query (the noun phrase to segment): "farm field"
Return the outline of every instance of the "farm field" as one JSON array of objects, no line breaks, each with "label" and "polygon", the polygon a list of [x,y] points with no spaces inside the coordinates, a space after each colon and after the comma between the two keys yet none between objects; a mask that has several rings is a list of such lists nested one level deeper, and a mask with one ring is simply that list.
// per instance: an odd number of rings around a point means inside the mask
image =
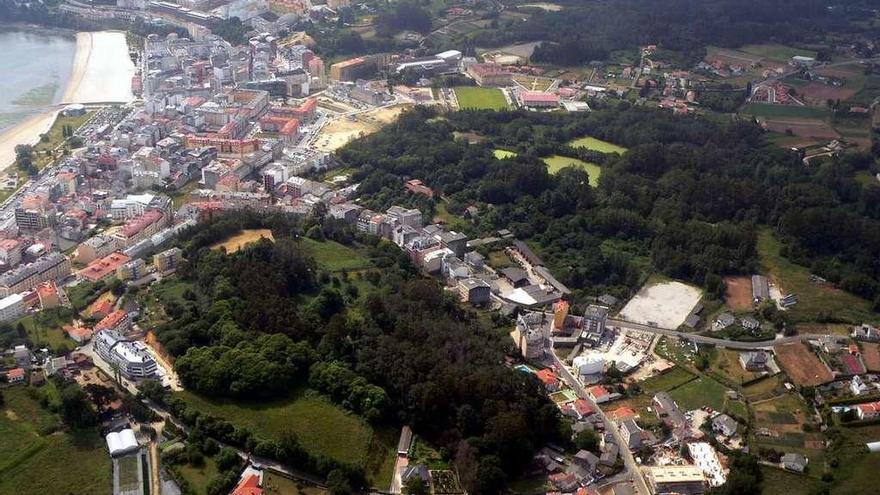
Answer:
[{"label": "farm field", "polygon": [[[3,447],[0,451],[0,493],[14,493],[20,495],[41,495],[59,493],[107,493],[111,491],[111,462],[103,441],[96,433],[89,431],[74,434],[66,433],[50,433],[61,426],[58,419],[42,407],[28,395],[24,386],[2,388],[6,404],[0,408],[0,436],[3,440]],[[76,462],[76,469],[70,469],[72,460]]]},{"label": "farm field", "polygon": [[501,110],[509,108],[509,105],[501,89],[493,88],[471,87],[464,86],[454,88],[455,95],[460,109],[478,109]]},{"label": "farm field", "polygon": [[807,385],[814,386],[829,382],[833,379],[832,373],[805,344],[799,342],[775,347],[777,361],[795,385]]},{"label": "farm field", "polygon": [[770,494],[803,495],[809,495],[816,492],[812,491],[819,486],[819,482],[815,479],[803,474],[799,474],[767,466],[761,466],[761,471],[763,474],[763,492]]},{"label": "farm field", "polygon": [[590,136],[586,136],[570,142],[569,145],[575,148],[585,148],[592,151],[596,151],[602,153],[615,153],[622,154],[626,152],[627,148],[622,147],[606,141],[600,140]]},{"label": "farm field", "polygon": [[810,272],[808,268],[796,264],[780,255],[781,244],[769,230],[763,230],[758,237],[757,248],[762,267],[762,271],[768,275],[783,293],[796,293],[799,298],[798,304],[791,308],[789,312],[795,322],[814,322],[819,312],[823,312],[837,319],[855,324],[880,321],[880,316],[870,310],[870,302],[844,291],[824,284],[817,284],[810,281]]},{"label": "farm field", "polygon": [[727,389],[721,384],[707,377],[700,377],[696,379],[669,391],[670,396],[676,401],[683,411],[698,409],[704,406],[708,406],[719,411],[723,410],[726,400],[725,393]]},{"label": "farm field", "polygon": [[782,388],[783,375],[777,373],[777,375],[758,381],[743,388],[742,391],[743,396],[750,401],[756,401],[771,398],[779,393]]},{"label": "farm field", "polygon": [[328,240],[322,241],[317,241],[303,236],[299,241],[300,245],[306,253],[315,258],[316,261],[320,267],[326,270],[335,272],[345,270],[357,270],[371,267],[370,261],[362,256],[353,249],[333,241]]},{"label": "farm field", "polygon": [[752,299],[752,289],[751,278],[748,276],[728,276],[723,279],[725,286],[725,294],[724,301],[730,308],[736,311],[744,311],[752,309],[753,304]]},{"label": "farm field", "polygon": [[262,238],[268,239],[274,242],[274,238],[270,229],[245,229],[238,234],[211,246],[211,249],[215,249],[224,248],[228,254],[234,253],[241,249],[248,244],[257,241]]},{"label": "farm field", "polygon": [[[382,461],[393,456],[392,449],[385,448],[386,442],[374,442],[375,430],[362,419],[345,411],[313,391],[306,389],[300,389],[292,392],[287,398],[255,403],[202,397],[186,390],[177,394],[196,410],[203,411],[249,429],[268,438],[278,438],[289,431],[296,434],[305,450],[315,454],[325,455],[340,462],[363,466],[370,460],[376,459]],[[376,476],[390,476],[386,474],[376,471]]]},{"label": "farm field", "polygon": [[494,155],[496,159],[503,159],[517,156],[517,153],[512,151],[504,150],[500,149],[497,149],[493,150],[493,155]]},{"label": "farm field", "polygon": [[764,58],[780,62],[788,62],[793,56],[801,56],[814,57],[817,55],[815,51],[801,49],[779,44],[757,44],[753,45],[746,45],[740,48],[740,51]]},{"label": "farm field", "polygon": [[592,187],[597,187],[599,178],[601,174],[601,168],[596,164],[587,162],[574,158],[567,157],[559,155],[541,158],[546,163],[550,174],[555,174],[564,168],[570,166],[582,168],[589,174],[589,182]]},{"label": "farm field", "polygon": [[770,104],[764,103],[748,103],[741,109],[740,113],[753,115],[757,117],[776,118],[804,118],[821,119],[826,117],[830,114],[827,109],[813,107],[793,105]]}]

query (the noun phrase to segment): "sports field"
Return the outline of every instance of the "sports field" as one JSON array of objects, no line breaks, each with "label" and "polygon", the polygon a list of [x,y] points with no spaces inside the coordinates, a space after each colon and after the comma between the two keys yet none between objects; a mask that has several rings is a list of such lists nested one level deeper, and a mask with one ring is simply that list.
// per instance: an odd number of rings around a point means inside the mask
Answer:
[{"label": "sports field", "polygon": [[274,237],[270,229],[247,229],[242,231],[238,234],[211,246],[212,249],[219,248],[225,248],[226,252],[230,254],[235,253],[246,245],[253,242],[257,241],[262,238],[266,238],[274,242]]},{"label": "sports field", "polygon": [[454,88],[455,95],[460,109],[478,109],[501,110],[508,109],[509,105],[504,95],[500,89],[494,88],[470,87],[463,86]]},{"label": "sports field", "polygon": [[589,182],[592,187],[597,187],[599,178],[601,174],[601,168],[596,164],[587,162],[574,158],[556,155],[541,159],[547,164],[549,174],[555,174],[565,167],[578,167],[583,169],[589,174]]},{"label": "sports field", "polygon": [[600,140],[589,136],[579,138],[570,142],[569,145],[576,148],[585,148],[592,151],[596,151],[602,153],[615,153],[622,154],[626,152],[627,148],[622,147],[606,141]]}]

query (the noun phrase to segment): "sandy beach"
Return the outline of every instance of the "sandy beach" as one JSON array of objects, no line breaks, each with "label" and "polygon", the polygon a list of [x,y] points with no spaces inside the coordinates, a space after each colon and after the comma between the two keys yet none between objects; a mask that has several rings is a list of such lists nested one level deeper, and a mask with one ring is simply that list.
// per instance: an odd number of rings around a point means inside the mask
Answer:
[{"label": "sandy beach", "polygon": [[[74,103],[126,103],[132,101],[131,81],[135,68],[129,57],[127,43],[123,32],[103,31],[90,33],[82,32],[77,34],[77,47],[72,72],[61,100],[62,104]],[[48,131],[51,127],[59,110],[64,105],[59,104],[30,117],[0,134],[0,171],[8,167],[15,161],[15,146],[21,144],[34,144],[39,140],[39,135]]]}]

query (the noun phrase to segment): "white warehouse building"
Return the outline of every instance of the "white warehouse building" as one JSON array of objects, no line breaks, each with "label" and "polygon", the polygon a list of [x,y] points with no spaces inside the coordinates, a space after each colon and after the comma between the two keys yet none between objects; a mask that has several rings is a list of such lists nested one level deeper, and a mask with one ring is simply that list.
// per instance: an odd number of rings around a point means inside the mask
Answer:
[{"label": "white warehouse building", "polygon": [[113,457],[119,456],[133,452],[139,449],[139,445],[131,428],[121,430],[120,432],[111,432],[106,437],[106,441],[110,455]]},{"label": "white warehouse building", "polygon": [[122,374],[129,378],[143,378],[152,377],[157,374],[157,363],[148,352],[145,345],[141,342],[127,340],[118,333],[112,330],[107,329],[99,332],[96,336],[94,342],[94,348],[97,354],[109,364],[116,366]]}]

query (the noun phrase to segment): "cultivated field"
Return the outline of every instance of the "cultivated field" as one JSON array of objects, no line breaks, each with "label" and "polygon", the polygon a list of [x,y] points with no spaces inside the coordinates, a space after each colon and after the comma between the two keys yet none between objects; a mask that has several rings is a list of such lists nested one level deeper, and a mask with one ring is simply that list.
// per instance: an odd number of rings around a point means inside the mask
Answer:
[{"label": "cultivated field", "polygon": [[28,395],[23,385],[2,388],[6,405],[0,407],[0,477],[0,494],[43,495],[61,493],[109,493],[112,489],[110,459],[103,441],[97,434],[88,431],[77,433],[52,432],[61,428],[59,420]]},{"label": "cultivated field", "polygon": [[621,318],[638,323],[647,324],[651,321],[660,327],[674,329],[681,325],[701,298],[702,294],[698,288],[675,281],[670,281],[646,285],[627,303],[620,313]]},{"label": "cultivated field", "polygon": [[506,98],[500,89],[494,88],[470,87],[456,87],[454,90],[459,108],[464,109],[479,109],[502,110],[509,108]]},{"label": "cultivated field", "polygon": [[804,385],[815,386],[829,382],[833,380],[833,374],[804,343],[792,343],[774,347],[777,361],[793,382],[798,385]]},{"label": "cultivated field", "polygon": [[736,311],[742,311],[749,310],[753,307],[751,277],[747,276],[729,276],[723,278],[725,285],[725,303],[732,309]]},{"label": "cultivated field", "polygon": [[774,118],[772,119],[766,119],[764,122],[768,130],[780,133],[790,133],[802,140],[804,146],[819,141],[824,141],[840,138],[840,134],[825,121],[814,119],[800,119]]},{"label": "cultivated field", "polygon": [[880,372],[880,344],[872,343],[861,343],[862,357],[868,372]]},{"label": "cultivated field", "polygon": [[228,254],[234,253],[241,249],[248,244],[257,241],[262,238],[268,239],[274,242],[274,238],[270,229],[245,229],[238,234],[211,246],[211,249],[217,249],[224,248]]},{"label": "cultivated field", "polygon": [[546,163],[550,174],[555,174],[564,168],[569,167],[575,167],[584,169],[587,173],[589,177],[589,182],[592,187],[597,187],[599,178],[601,174],[601,168],[597,165],[593,163],[587,162],[574,158],[557,155],[541,158]]},{"label": "cultivated field", "polygon": [[759,103],[756,102],[745,105],[740,113],[748,114],[760,117],[766,117],[769,119],[801,119],[805,118],[820,119],[828,117],[829,113],[827,109],[806,106]]},{"label": "cultivated field", "polygon": [[602,153],[615,153],[622,154],[626,152],[627,148],[622,147],[606,141],[600,140],[590,136],[586,136],[570,142],[569,145],[576,148],[585,148],[592,151],[596,151]]}]

